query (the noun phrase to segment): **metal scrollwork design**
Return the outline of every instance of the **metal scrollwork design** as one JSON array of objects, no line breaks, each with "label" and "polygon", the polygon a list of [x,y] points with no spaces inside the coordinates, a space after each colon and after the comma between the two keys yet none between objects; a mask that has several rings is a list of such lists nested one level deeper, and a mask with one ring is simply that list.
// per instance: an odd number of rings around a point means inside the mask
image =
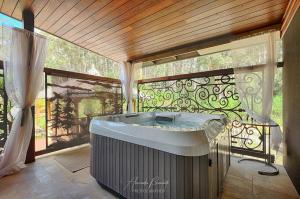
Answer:
[{"label": "metal scrollwork design", "polygon": [[[233,121],[230,127],[232,142],[232,146],[248,150],[263,151],[264,133],[262,127],[251,124],[252,120],[241,106],[241,101],[235,85],[235,79],[233,74],[226,75],[205,77],[185,79],[171,80],[156,82],[138,83],[138,111],[144,112],[163,111],[186,112],[217,114],[224,114]],[[249,82],[250,81],[257,85],[261,85],[261,80],[259,76],[254,74],[250,76],[245,75],[243,81]],[[254,88],[251,87],[247,88],[247,93],[257,93],[257,87],[259,90],[262,86],[257,86]],[[259,96],[253,94],[254,100],[257,104],[260,101]],[[250,124],[245,124],[240,121],[250,121]]]},{"label": "metal scrollwork design", "polygon": [[265,140],[263,128],[262,126],[258,126],[254,124],[246,124],[239,121],[233,121],[230,129],[231,135],[232,145],[233,147],[242,148],[250,150],[263,151],[263,143]]},{"label": "metal scrollwork design", "polygon": [[233,86],[234,84],[234,78],[228,74],[224,76],[216,77],[207,77],[188,79],[184,79],[151,83],[138,84],[139,94],[139,111],[181,111],[196,112],[221,113],[231,117],[242,119],[243,112],[240,107],[241,104],[238,95]]}]

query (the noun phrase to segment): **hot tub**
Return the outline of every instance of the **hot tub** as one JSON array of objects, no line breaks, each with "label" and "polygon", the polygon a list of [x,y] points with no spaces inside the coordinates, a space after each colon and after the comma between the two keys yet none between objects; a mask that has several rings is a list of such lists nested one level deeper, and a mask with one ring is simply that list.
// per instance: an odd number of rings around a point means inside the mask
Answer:
[{"label": "hot tub", "polygon": [[228,122],[225,116],[221,115],[216,115],[185,113],[157,113],[150,113],[125,114],[95,118],[91,121],[90,127],[92,151],[91,156],[91,173],[100,185],[121,196],[127,198],[169,198],[190,199],[199,198],[204,199],[213,198],[217,198],[221,191],[224,178],[229,166],[229,135],[226,129]]}]

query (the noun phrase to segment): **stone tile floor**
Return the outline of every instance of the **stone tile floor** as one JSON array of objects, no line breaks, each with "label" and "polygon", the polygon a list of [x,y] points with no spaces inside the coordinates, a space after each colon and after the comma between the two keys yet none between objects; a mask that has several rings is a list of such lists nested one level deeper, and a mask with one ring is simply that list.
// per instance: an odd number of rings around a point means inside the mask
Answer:
[{"label": "stone tile floor", "polygon": [[264,164],[250,161],[245,161],[238,164],[238,157],[231,157],[231,166],[226,177],[224,185],[224,191],[222,195],[222,199],[298,199],[300,198],[295,189],[283,166],[276,165],[280,172],[280,174],[276,176],[264,176],[257,173],[258,170],[270,170]]},{"label": "stone tile floor", "polygon": [[[38,159],[35,163],[29,165],[21,172],[15,175],[5,177],[0,180],[0,198],[3,199],[100,199],[110,199],[115,197],[101,188],[89,174],[89,168],[84,169],[76,173],[72,173],[59,164],[53,157],[50,156]],[[283,167],[280,167],[280,175],[271,177],[258,175],[256,170],[264,165],[250,162],[237,163],[237,158],[232,158],[232,163],[226,179],[224,187],[224,192],[222,195],[222,199],[295,199],[299,198],[292,184]]]}]

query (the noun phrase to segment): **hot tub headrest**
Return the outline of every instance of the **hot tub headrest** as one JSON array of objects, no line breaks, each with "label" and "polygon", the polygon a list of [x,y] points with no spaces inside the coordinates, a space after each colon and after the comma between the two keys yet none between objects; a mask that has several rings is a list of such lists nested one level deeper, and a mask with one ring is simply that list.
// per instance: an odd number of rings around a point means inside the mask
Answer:
[{"label": "hot tub headrest", "polygon": [[175,120],[177,118],[181,116],[181,114],[179,113],[155,113],[155,120],[158,121],[167,121],[171,122]]}]

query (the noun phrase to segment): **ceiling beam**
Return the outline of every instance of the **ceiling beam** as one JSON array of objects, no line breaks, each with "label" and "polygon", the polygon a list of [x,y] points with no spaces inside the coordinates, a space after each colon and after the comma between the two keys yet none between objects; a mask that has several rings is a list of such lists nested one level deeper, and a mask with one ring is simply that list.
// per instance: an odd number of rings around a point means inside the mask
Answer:
[{"label": "ceiling beam", "polygon": [[[267,26],[262,28],[254,29],[250,31],[237,33],[235,34],[228,34],[200,41],[187,44],[184,45],[171,48],[161,51],[139,57],[134,58],[130,60],[129,61],[133,63],[144,62],[163,62],[158,60],[166,59],[171,57],[178,56],[189,53],[194,52],[198,50],[223,44],[224,44],[240,39],[261,34],[266,32],[280,30],[281,24],[273,24],[275,25]],[[197,56],[197,53],[194,53],[195,56]]]},{"label": "ceiling beam", "polygon": [[300,4],[300,0],[290,0],[286,9],[285,13],[283,17],[281,29],[281,37],[283,37],[289,26],[289,25],[291,22],[294,16],[299,8]]},{"label": "ceiling beam", "polygon": [[191,58],[198,57],[200,55],[197,51],[193,51],[188,53],[187,53],[174,56],[168,57],[154,61],[143,62],[143,65],[141,66],[145,67],[155,65],[167,63],[177,61],[183,60]]}]

